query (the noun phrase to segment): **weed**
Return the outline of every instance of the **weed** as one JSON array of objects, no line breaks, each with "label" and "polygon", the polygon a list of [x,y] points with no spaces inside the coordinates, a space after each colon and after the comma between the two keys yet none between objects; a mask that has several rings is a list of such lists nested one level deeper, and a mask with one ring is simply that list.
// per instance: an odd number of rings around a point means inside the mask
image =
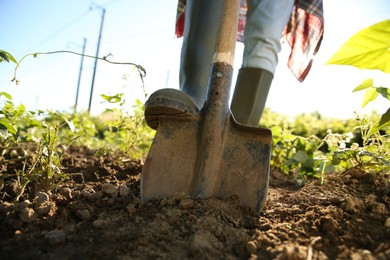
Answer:
[{"label": "weed", "polygon": [[[291,129],[295,129],[295,125],[284,126],[276,125],[271,128],[273,135],[273,151],[271,159],[271,167],[278,169],[287,174],[292,174],[300,181],[305,181],[307,177],[313,177],[320,178],[324,182],[326,174],[331,173],[344,171],[351,168],[358,168],[363,171],[378,172],[390,170],[390,145],[387,134],[380,134],[378,131],[373,134],[369,131],[372,127],[369,119],[356,118],[357,125],[351,129],[344,129],[343,133],[334,133],[331,128],[326,131],[326,135],[322,138],[315,135],[311,135],[306,137],[293,134]],[[358,131],[362,139],[362,145],[354,142],[354,132]],[[312,128],[317,128],[314,124]],[[314,120],[309,121],[314,123]]]},{"label": "weed", "polygon": [[32,133],[33,129],[39,125],[39,121],[35,118],[37,114],[41,114],[41,111],[35,112],[26,110],[25,106],[21,104],[17,106],[13,103],[11,95],[5,92],[0,92],[0,98],[2,97],[6,99],[0,100],[2,106],[0,110],[0,143],[4,149],[13,144],[16,144],[20,142],[32,141],[34,137]]},{"label": "weed", "polygon": [[[132,158],[145,158],[152,142],[155,131],[149,128],[146,124],[143,113],[144,113],[144,108],[143,104],[140,100],[136,100],[131,113],[122,108],[126,104],[121,95],[116,95],[119,99],[115,99],[115,103],[119,103],[121,108],[119,109],[110,109],[105,112],[111,113],[114,120],[107,122],[108,128],[104,133],[104,138],[106,143],[112,146],[115,145],[120,148],[120,150]],[[104,99],[113,100],[110,96],[102,96]]]}]

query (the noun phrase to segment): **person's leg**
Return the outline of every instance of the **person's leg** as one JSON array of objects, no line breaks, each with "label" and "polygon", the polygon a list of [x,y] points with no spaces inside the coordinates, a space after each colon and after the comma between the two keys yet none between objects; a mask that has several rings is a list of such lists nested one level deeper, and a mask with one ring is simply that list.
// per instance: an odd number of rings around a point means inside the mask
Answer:
[{"label": "person's leg", "polygon": [[186,5],[185,24],[181,54],[180,74],[179,76],[180,90],[174,89],[160,89],[153,93],[145,103],[145,119],[148,125],[153,129],[157,129],[159,118],[169,118],[175,120],[186,120],[195,116],[203,106],[206,99],[209,76],[220,22],[220,18],[223,4],[223,0],[188,0]]},{"label": "person's leg", "polygon": [[180,70],[179,80],[180,84],[180,89],[194,99],[198,108],[202,108],[206,99],[209,76],[218,32],[220,23],[220,17],[222,12],[223,0],[188,0],[186,5],[185,24],[183,42],[181,51]]},{"label": "person's leg", "polygon": [[268,94],[273,78],[278,61],[278,54],[281,49],[281,39],[283,30],[289,19],[293,9],[294,0],[248,0],[248,10],[244,38],[244,50],[242,66],[238,75],[232,101],[231,108],[233,115],[238,122],[245,125],[258,126],[261,116],[263,112]]}]

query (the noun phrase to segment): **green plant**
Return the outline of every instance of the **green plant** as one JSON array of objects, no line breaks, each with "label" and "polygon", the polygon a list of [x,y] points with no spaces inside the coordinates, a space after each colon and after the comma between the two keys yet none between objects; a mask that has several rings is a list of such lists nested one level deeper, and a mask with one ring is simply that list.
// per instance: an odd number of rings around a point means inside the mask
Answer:
[{"label": "green plant", "polygon": [[[371,69],[380,70],[385,73],[390,73],[390,68],[389,64],[390,56],[390,20],[386,20],[363,29],[354,35],[349,39],[343,45],[331,58],[326,64],[345,65],[350,65],[360,69]],[[373,79],[366,79],[352,91],[354,92],[364,90],[366,90],[362,106],[364,107],[367,103],[373,101],[380,95],[390,101],[390,89],[382,86],[375,88]],[[370,135],[390,125],[390,107],[371,128],[368,133]]]},{"label": "green plant", "polygon": [[122,152],[133,158],[145,158],[154,136],[155,131],[148,127],[144,119],[144,109],[143,104],[140,100],[136,100],[134,105],[132,106],[133,110],[132,112],[124,110],[123,108],[126,104],[122,94],[112,95],[102,95],[102,98],[108,102],[113,103],[119,103],[120,109],[107,109],[105,113],[111,113],[111,116],[114,120],[107,122],[108,128],[104,133],[105,142],[111,145],[117,145]]},{"label": "green plant", "polygon": [[40,55],[44,55],[59,54],[63,53],[75,55],[101,60],[107,62],[111,64],[125,65],[129,65],[135,67],[137,70],[142,81],[143,81],[143,79],[146,75],[146,70],[140,65],[134,63],[128,62],[120,62],[112,61],[107,59],[111,54],[102,57],[98,57],[84,54],[77,53],[77,52],[61,50],[62,51],[42,52],[38,52],[30,53],[25,55],[18,61],[10,54],[6,51],[0,50],[0,62],[4,61],[5,59],[8,63],[10,60],[16,64],[14,71],[14,75],[12,81],[19,85],[19,81],[17,77],[17,72],[19,68],[22,61],[28,57],[32,56],[36,58]]},{"label": "green plant", "polygon": [[[61,183],[74,174],[64,173],[62,170],[61,161],[64,154],[68,148],[71,142],[67,145],[58,143],[58,135],[60,127],[66,127],[65,124],[59,125],[56,123],[50,123],[46,120],[42,120],[41,125],[44,130],[39,141],[37,143],[37,151],[33,153],[27,153],[24,159],[24,164],[22,169],[16,171],[16,177],[18,185],[18,193],[15,200],[18,200],[21,195],[23,195],[24,191],[29,184],[33,184],[36,190],[50,191],[56,188]],[[28,159],[32,163],[27,164]]]},{"label": "green plant", "polygon": [[59,143],[67,143],[71,142],[72,144],[82,146],[86,146],[92,148],[96,148],[99,144],[99,139],[97,126],[97,122],[90,114],[86,112],[74,113],[70,114],[51,111],[46,119],[51,122],[56,122],[56,124],[65,124],[68,126],[59,128],[58,137]]},{"label": "green plant", "polygon": [[[0,91],[0,148],[2,152],[0,156],[4,156],[8,152],[7,148],[28,141],[37,147],[35,152],[24,151],[23,156],[17,156],[12,160],[25,160],[22,169],[16,169],[15,178],[18,186],[16,200],[21,196],[29,185],[33,186],[35,190],[41,190],[48,191],[54,189],[61,183],[72,175],[62,171],[61,160],[68,147],[73,144],[88,146],[103,151],[119,149],[128,155],[136,158],[145,157],[155,132],[147,127],[143,117],[143,105],[138,99],[130,112],[123,108],[128,105],[125,101],[122,94],[101,96],[107,102],[120,105],[118,109],[106,109],[112,115],[109,121],[102,122],[100,119],[91,117],[88,113],[76,113],[70,114],[47,110],[28,111],[23,104],[17,106],[13,103],[11,95]],[[19,82],[16,74],[22,61],[29,56],[35,57],[45,54],[67,53],[81,55],[70,51],[38,52],[25,55],[18,61],[6,51],[0,50],[0,61],[12,62],[16,64],[13,81]],[[131,63],[125,63],[109,61],[106,56],[101,58],[87,55],[82,56],[103,60],[112,64],[132,65],[136,68],[142,81],[146,73],[142,66]],[[7,174],[0,174],[0,191],[5,179],[14,177]]]},{"label": "green plant", "polygon": [[275,126],[271,128],[273,135],[273,150],[271,160],[271,166],[280,170],[286,174],[293,174],[302,181],[305,181],[307,176],[319,178],[318,177],[323,178],[325,173],[335,172],[335,166],[330,161],[329,154],[325,153],[320,150],[321,146],[328,142],[329,136],[328,134],[323,140],[314,135],[308,137],[304,137],[292,134],[290,130],[284,128],[279,126]]},{"label": "green plant", "polygon": [[[336,172],[342,172],[351,168],[357,168],[362,171],[369,171],[373,173],[390,170],[390,142],[388,135],[378,133],[370,134],[369,131],[372,128],[369,120],[357,117],[358,125],[349,129],[345,129],[340,133],[333,132],[332,129],[328,129],[325,136],[310,135],[306,137],[293,134],[294,125],[288,127],[277,125],[271,128],[273,135],[273,148],[271,160],[271,167],[280,170],[284,173],[296,176],[298,180],[305,181],[307,177],[321,178],[322,183],[325,179],[326,174]],[[324,125],[320,122],[313,121],[310,121],[313,128],[318,128],[320,134],[325,131]],[[354,141],[356,138],[354,133],[358,133],[361,137],[361,145]]]},{"label": "green plant", "polygon": [[[390,61],[390,20],[386,20],[365,28],[354,35],[334,54],[328,62],[328,64],[345,65],[350,65],[360,69],[376,69],[386,73],[390,73],[389,59]],[[389,147],[388,135],[379,131],[387,129],[390,124],[390,107],[379,119],[373,123],[364,118],[357,116],[358,126],[362,140],[362,145],[354,144],[349,148],[342,149],[334,153],[333,158],[333,163],[342,165],[345,168],[357,167],[363,170],[368,170],[376,172],[390,169]],[[374,80],[371,78],[365,80],[352,91],[355,92],[365,90],[364,98],[362,103],[362,107],[375,100],[380,95],[390,101],[390,89],[382,86],[374,86]]]},{"label": "green plant", "polygon": [[33,130],[35,128],[39,125],[39,121],[36,119],[36,115],[42,113],[39,110],[38,113],[32,111],[28,111],[23,104],[17,106],[13,103],[11,95],[5,92],[0,92],[0,98],[4,97],[6,99],[0,100],[0,104],[3,106],[0,109],[0,143],[3,148],[9,147],[11,145],[16,144],[20,142],[32,141],[34,139]]},{"label": "green plant", "polygon": [[[390,101],[390,90],[389,88],[381,87],[375,87],[373,83],[373,79],[367,79],[354,89],[353,92],[364,90],[365,90],[365,93],[364,98],[362,103],[362,107],[365,107],[368,103],[373,101],[380,95],[389,101]],[[368,135],[371,135],[385,128],[386,127],[390,126],[390,107],[383,115],[382,113],[380,120],[376,121],[369,130]]]},{"label": "green plant", "polygon": [[372,128],[372,122],[364,118],[357,116],[356,119],[360,125],[356,127],[360,132],[362,140],[362,144],[354,143],[348,148],[344,147],[335,151],[332,157],[332,163],[335,165],[339,165],[343,169],[358,168],[365,171],[376,172],[386,171],[390,169],[390,144],[387,134],[380,134],[378,131],[374,132],[370,132]]},{"label": "green plant", "polygon": [[9,53],[5,51],[0,49],[0,63],[4,61],[8,62],[12,61],[13,63],[17,64],[17,62],[15,58]]}]

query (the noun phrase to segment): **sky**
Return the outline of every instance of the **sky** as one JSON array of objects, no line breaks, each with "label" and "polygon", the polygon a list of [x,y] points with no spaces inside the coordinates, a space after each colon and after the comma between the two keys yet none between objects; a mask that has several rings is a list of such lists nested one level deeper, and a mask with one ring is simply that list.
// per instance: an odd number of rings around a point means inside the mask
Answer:
[{"label": "sky", "polygon": [[[107,56],[109,60],[139,64],[145,68],[147,73],[144,79],[144,88],[147,95],[162,87],[178,88],[178,78],[181,44],[182,40],[175,37],[174,30],[177,0],[158,1],[154,0],[94,0],[0,0],[0,23],[2,27],[0,38],[0,49],[10,52],[18,61],[26,54],[38,52],[67,51],[82,53],[84,39],[86,39],[85,54],[95,56],[97,48],[103,10],[105,9],[99,53],[99,57]],[[379,71],[360,70],[350,66],[330,65],[325,64],[338,49],[354,34],[366,27],[390,18],[390,0],[324,0],[325,28],[324,40],[316,57],[310,73],[303,83],[298,82],[287,68],[287,60],[289,53],[289,46],[285,43],[279,56],[279,62],[268,98],[266,106],[275,112],[293,116],[302,113],[319,112],[322,116],[341,118],[353,118],[355,111],[361,114],[370,114],[373,109],[382,114],[389,108],[389,102],[383,98],[369,104],[362,110],[363,93],[352,93],[353,89],[365,79],[373,77],[375,85],[389,87],[390,80],[389,75]],[[11,81],[14,76],[14,63],[0,63],[0,92],[4,91],[12,95],[15,104],[23,103],[29,110],[50,109],[64,111],[71,111],[75,103],[79,77],[78,111],[86,111],[89,103],[95,60],[90,58],[84,58],[82,71],[80,75],[81,56],[61,53],[47,55],[29,56],[24,59],[17,70],[18,85]],[[102,102],[101,94],[112,95],[123,92],[130,107],[135,99],[145,101],[140,78],[136,69],[128,65],[114,65],[98,60],[95,74],[91,111],[92,115],[100,113],[110,105]],[[242,62],[243,43],[237,43],[235,57],[233,82]]]}]

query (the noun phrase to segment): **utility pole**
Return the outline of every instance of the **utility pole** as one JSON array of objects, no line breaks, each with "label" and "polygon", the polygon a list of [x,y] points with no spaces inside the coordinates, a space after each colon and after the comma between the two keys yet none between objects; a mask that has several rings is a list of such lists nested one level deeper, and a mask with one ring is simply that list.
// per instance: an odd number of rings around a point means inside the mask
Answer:
[{"label": "utility pole", "polygon": [[79,74],[77,86],[76,95],[74,109],[74,115],[77,111],[78,100],[80,87],[81,78],[83,67],[83,62],[85,53],[86,43],[86,38],[84,38],[83,42],[82,53],[80,65],[79,72]]},{"label": "utility pole", "polygon": [[102,9],[102,13],[100,29],[97,46],[96,55],[94,66],[93,74],[92,78],[92,82],[91,86],[89,102],[88,108],[88,112],[90,113],[92,101],[92,99],[94,87],[95,78],[97,65],[98,60],[97,57],[99,57],[99,51],[101,39],[103,26],[104,22],[105,10],[106,9],[96,5],[99,9]]}]

